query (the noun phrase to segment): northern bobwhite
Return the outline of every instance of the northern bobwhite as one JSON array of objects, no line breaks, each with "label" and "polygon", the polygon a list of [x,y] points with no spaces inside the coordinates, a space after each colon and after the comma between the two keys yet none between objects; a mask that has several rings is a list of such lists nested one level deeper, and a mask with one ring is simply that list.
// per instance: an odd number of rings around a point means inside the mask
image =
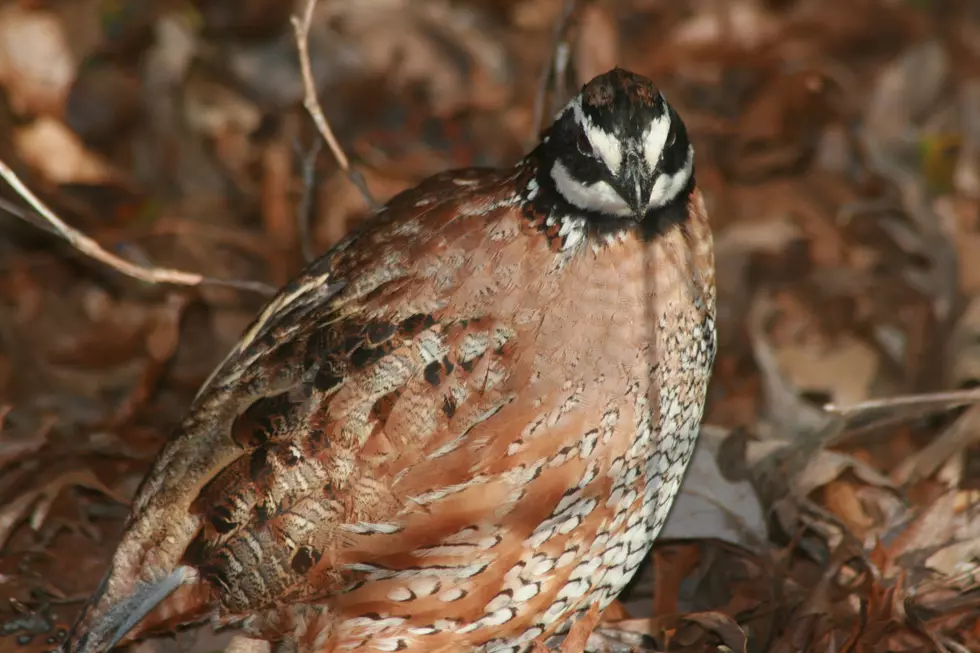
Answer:
[{"label": "northern bobwhite", "polygon": [[394,197],[376,216],[305,270],[268,304],[204,387],[139,489],[126,531],[106,577],[73,630],[69,651],[103,652],[125,637],[210,617],[217,623],[233,623],[287,651],[326,653],[335,651],[520,652],[563,632],[594,603],[606,608],[642,564],[668,513],[695,445],[716,347],[713,244],[703,199],[695,185],[693,152],[684,124],[651,80],[617,68],[590,81],[557,117],[532,152],[510,169],[472,169],[441,173]]}]

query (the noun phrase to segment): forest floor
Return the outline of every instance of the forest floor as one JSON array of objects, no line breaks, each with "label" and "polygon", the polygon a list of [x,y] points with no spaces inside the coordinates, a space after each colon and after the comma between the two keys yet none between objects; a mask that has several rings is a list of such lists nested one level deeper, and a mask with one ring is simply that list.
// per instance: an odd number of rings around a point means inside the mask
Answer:
[{"label": "forest floor", "polygon": [[[472,165],[509,165],[521,157],[538,133],[535,115],[553,115],[555,99],[616,64],[654,78],[684,119],[697,151],[697,175],[711,214],[717,249],[720,347],[700,444],[670,520],[644,571],[602,618],[600,629],[651,651],[852,652],[980,652],[980,404],[980,265],[980,3],[969,0],[602,0],[568,3],[561,0],[321,0],[310,27],[310,59],[323,110],[353,166],[380,201],[438,171]],[[64,221],[125,261],[260,284],[247,288],[140,283],[82,254],[54,234],[11,187],[0,181],[0,650],[25,653],[54,649],[104,573],[136,486],[198,389],[262,305],[264,286],[278,287],[368,214],[364,198],[325,147],[306,112],[290,14],[303,9],[278,0],[108,1],[6,0],[0,8],[0,158]],[[206,627],[136,644],[141,653],[221,651],[229,638]]]}]

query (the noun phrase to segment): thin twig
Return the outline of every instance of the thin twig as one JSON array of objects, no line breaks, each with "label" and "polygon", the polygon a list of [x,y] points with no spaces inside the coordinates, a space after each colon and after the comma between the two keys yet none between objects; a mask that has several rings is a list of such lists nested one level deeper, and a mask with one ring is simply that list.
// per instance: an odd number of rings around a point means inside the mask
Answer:
[{"label": "thin twig", "polygon": [[307,0],[302,18],[295,16],[291,18],[298,50],[300,66],[304,89],[304,106],[316,125],[318,131],[329,147],[339,167],[360,192],[368,206],[374,211],[377,207],[377,203],[370,192],[362,175],[351,167],[349,161],[332,131],[319,103],[311,68],[308,43],[312,17],[318,0]]},{"label": "thin twig", "polygon": [[302,168],[302,192],[297,210],[297,216],[301,251],[306,263],[312,262],[315,257],[310,230],[313,192],[316,180],[315,174],[316,170],[315,166],[317,158],[322,148],[322,140],[315,139],[309,151],[303,155]]},{"label": "thin twig", "polygon": [[[556,78],[564,71],[567,56],[567,45],[564,41],[565,34],[568,28],[571,17],[576,5],[576,0],[565,0],[559,19],[555,26],[552,46],[547,64],[542,72],[534,104],[532,133],[530,136],[531,142],[537,141],[543,117],[549,82],[554,74]],[[563,58],[563,46],[566,51]]]},{"label": "thin twig", "polygon": [[980,401],[980,389],[963,390],[898,396],[855,403],[850,405],[838,406],[832,403],[824,405],[824,411],[837,413],[845,417],[851,417],[855,414],[889,408],[910,407],[918,407],[951,408],[973,403]]},{"label": "thin twig", "polygon": [[[269,296],[275,295],[275,288],[260,282],[214,279],[199,274],[169,268],[151,267],[144,267],[125,260],[103,249],[96,241],[65,223],[27,187],[6,163],[0,160],[0,175],[14,190],[44,220],[44,228],[49,229],[66,241],[79,252],[110,267],[127,276],[154,285],[162,284],[195,287],[202,285],[220,286],[250,291]],[[31,224],[38,225],[26,212],[12,212],[10,212]]]}]

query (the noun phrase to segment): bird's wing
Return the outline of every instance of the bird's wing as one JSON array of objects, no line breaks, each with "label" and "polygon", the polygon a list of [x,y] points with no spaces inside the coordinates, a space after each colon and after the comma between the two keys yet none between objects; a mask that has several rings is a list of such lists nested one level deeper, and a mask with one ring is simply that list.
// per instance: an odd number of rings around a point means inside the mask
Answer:
[{"label": "bird's wing", "polygon": [[[496,238],[495,230],[516,228],[492,217],[512,214],[513,179],[457,172],[437,177],[394,199],[369,227],[341,243],[281,291],[261,313],[201,391],[184,421],[162,450],[138,492],[125,534],[106,576],[73,630],[71,649],[89,653],[108,649],[177,587],[190,586],[157,620],[165,623],[203,615],[215,601],[208,587],[219,588],[225,614],[247,614],[278,603],[311,600],[354,590],[366,577],[383,581],[384,570],[439,565],[462,579],[480,572],[480,557],[463,550],[475,543],[489,547],[500,535],[489,531],[501,507],[518,503],[524,475],[542,476],[542,469],[516,468],[502,461],[512,440],[523,431],[534,400],[520,393],[530,384],[531,362],[514,356],[537,331],[533,318],[518,326],[491,312],[501,293],[527,283],[520,248],[505,253],[513,238]],[[568,486],[566,473],[582,475],[578,462],[560,475],[545,472],[542,494],[517,512],[519,526],[508,537],[520,541],[549,514]],[[517,261],[501,276],[501,260]],[[557,430],[552,441],[567,439]]]}]

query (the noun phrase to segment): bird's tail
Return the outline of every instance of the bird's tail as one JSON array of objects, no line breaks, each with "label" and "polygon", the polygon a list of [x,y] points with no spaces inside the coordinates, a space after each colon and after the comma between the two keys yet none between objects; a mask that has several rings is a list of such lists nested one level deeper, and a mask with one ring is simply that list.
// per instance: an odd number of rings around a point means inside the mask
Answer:
[{"label": "bird's tail", "polygon": [[181,566],[155,581],[137,581],[125,597],[107,606],[101,604],[112,575],[110,571],[77,620],[64,648],[65,653],[107,653],[125,639],[131,639],[155,630],[199,621],[207,616],[209,592],[207,587],[199,582],[197,571],[187,566]]}]

